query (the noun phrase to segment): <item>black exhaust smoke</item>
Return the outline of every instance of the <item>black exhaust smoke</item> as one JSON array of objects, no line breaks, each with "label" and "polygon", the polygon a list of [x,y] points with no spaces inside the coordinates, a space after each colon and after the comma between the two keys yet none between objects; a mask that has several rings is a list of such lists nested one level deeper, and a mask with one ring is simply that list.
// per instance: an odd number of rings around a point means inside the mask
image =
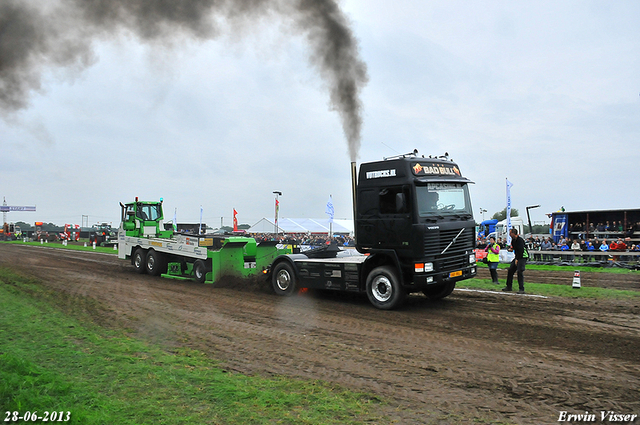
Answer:
[{"label": "black exhaust smoke", "polygon": [[350,28],[348,20],[339,8],[336,0],[1,0],[0,5],[0,112],[5,115],[27,107],[30,94],[41,90],[41,75],[46,69],[60,67],[81,71],[95,61],[92,44],[97,39],[107,39],[122,31],[130,32],[146,43],[174,47],[182,37],[200,40],[212,39],[222,32],[224,24],[230,24],[232,28],[239,28],[253,20],[280,16],[293,22],[293,27],[307,38],[311,48],[310,60],[328,86],[331,107],[338,111],[349,148],[349,154],[352,161],[356,160],[361,139],[362,111],[360,92],[368,80],[366,65],[359,57],[358,44]]}]

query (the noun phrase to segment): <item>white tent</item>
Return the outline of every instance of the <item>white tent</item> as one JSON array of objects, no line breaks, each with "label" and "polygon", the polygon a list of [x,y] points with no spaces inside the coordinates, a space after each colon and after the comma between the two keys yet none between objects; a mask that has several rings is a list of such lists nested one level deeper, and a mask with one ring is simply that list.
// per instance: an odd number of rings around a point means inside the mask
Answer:
[{"label": "white tent", "polygon": [[[330,230],[329,218],[322,219],[294,218],[280,218],[278,225],[278,233],[323,233],[328,234]],[[267,218],[263,218],[246,231],[250,233],[275,233],[275,223]],[[353,233],[353,220],[333,220],[332,230],[334,234],[349,234]]]},{"label": "white tent", "polygon": [[[275,226],[274,222],[269,220],[265,218],[263,218],[247,230],[248,233],[275,233]],[[285,231],[279,226],[278,231],[279,233]]]}]

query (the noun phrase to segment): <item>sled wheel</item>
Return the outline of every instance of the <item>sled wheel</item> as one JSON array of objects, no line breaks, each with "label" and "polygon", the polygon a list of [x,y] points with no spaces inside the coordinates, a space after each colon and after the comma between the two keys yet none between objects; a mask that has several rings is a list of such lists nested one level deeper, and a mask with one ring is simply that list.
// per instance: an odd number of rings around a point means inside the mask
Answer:
[{"label": "sled wheel", "polygon": [[196,260],[193,267],[193,272],[195,279],[198,283],[204,283],[206,279],[206,272],[207,274],[205,263],[201,260]]}]

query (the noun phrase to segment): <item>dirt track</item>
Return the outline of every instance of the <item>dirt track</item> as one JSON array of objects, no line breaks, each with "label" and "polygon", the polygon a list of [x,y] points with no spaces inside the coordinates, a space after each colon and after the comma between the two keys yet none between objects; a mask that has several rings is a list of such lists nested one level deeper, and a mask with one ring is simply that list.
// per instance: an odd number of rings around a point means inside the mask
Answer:
[{"label": "dirt track", "polygon": [[[600,410],[640,414],[640,302],[554,299],[508,294],[457,290],[448,298],[436,303],[415,295],[398,311],[382,311],[372,308],[365,297],[305,293],[289,298],[278,298],[262,285],[226,281],[221,285],[204,285],[138,275],[129,264],[110,255],[0,244],[0,262],[42,279],[43,285],[61,292],[66,308],[86,310],[98,324],[127,329],[133,334],[170,347],[182,345],[196,347],[221,360],[224,368],[250,374],[279,375],[328,380],[356,390],[372,392],[391,402],[384,412],[384,423],[471,423],[484,420],[505,423],[542,424],[558,423],[559,411],[596,413],[600,424]],[[622,286],[640,290],[640,276],[632,275]],[[547,279],[552,275],[527,271],[528,280]],[[599,279],[618,280],[611,274]]]}]

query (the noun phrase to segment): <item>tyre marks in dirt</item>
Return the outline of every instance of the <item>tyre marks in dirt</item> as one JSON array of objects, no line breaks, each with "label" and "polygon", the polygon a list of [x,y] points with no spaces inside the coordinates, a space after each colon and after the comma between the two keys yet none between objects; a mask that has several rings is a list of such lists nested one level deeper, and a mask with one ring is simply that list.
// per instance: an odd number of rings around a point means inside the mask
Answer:
[{"label": "tyre marks in dirt", "polygon": [[[485,372],[503,380],[501,388],[506,395],[529,402],[541,401],[560,410],[579,409],[594,410],[624,406],[628,409],[637,408],[638,393],[633,388],[640,384],[640,353],[632,347],[640,346],[640,335],[637,325],[637,318],[632,309],[627,314],[628,320],[624,326],[609,324],[605,327],[591,325],[592,321],[574,317],[600,315],[589,302],[584,306],[556,299],[552,300],[528,299],[521,297],[505,299],[497,309],[481,300],[482,295],[474,295],[475,299],[469,299],[466,293],[464,297],[453,296],[449,301],[457,301],[456,321],[476,333],[501,343],[494,352],[497,356],[493,371],[489,368]],[[484,388],[491,388],[491,380],[487,381],[476,375],[475,380]],[[473,303],[472,308],[467,309],[465,303]],[[492,328],[495,335],[487,336]],[[634,322],[634,326],[629,326],[628,322]]]},{"label": "tyre marks in dirt", "polygon": [[[136,275],[128,264],[114,258],[102,259],[82,252],[67,258],[58,253],[16,254],[0,244],[0,261],[28,270],[44,284],[69,296],[71,307],[85,310],[99,323],[122,328],[167,347],[189,346],[204,350],[228,369],[246,373],[283,375],[326,380],[395,400],[386,412],[387,420],[401,423],[462,422],[477,420],[493,420],[523,423],[556,423],[559,410],[589,411],[610,410],[633,412],[639,410],[640,360],[638,352],[640,328],[636,306],[627,303],[536,299],[488,293],[457,292],[437,304],[420,297],[411,296],[405,307],[396,311],[379,311],[370,306],[365,297],[310,293],[283,299],[252,285],[243,290]],[[92,310],[91,303],[101,306]]]},{"label": "tyre marks in dirt", "polygon": [[[581,273],[581,285],[587,287],[596,287],[640,291],[640,272],[636,271],[628,273],[619,273],[614,274],[605,272],[592,272],[583,270]],[[536,283],[543,283],[563,285],[572,285],[575,268],[566,266],[565,270],[536,270],[528,269],[525,273],[525,287],[527,282]],[[477,277],[481,279],[491,279],[488,268],[484,267],[479,267]],[[499,280],[505,283],[507,274],[505,269],[499,269]]]}]

